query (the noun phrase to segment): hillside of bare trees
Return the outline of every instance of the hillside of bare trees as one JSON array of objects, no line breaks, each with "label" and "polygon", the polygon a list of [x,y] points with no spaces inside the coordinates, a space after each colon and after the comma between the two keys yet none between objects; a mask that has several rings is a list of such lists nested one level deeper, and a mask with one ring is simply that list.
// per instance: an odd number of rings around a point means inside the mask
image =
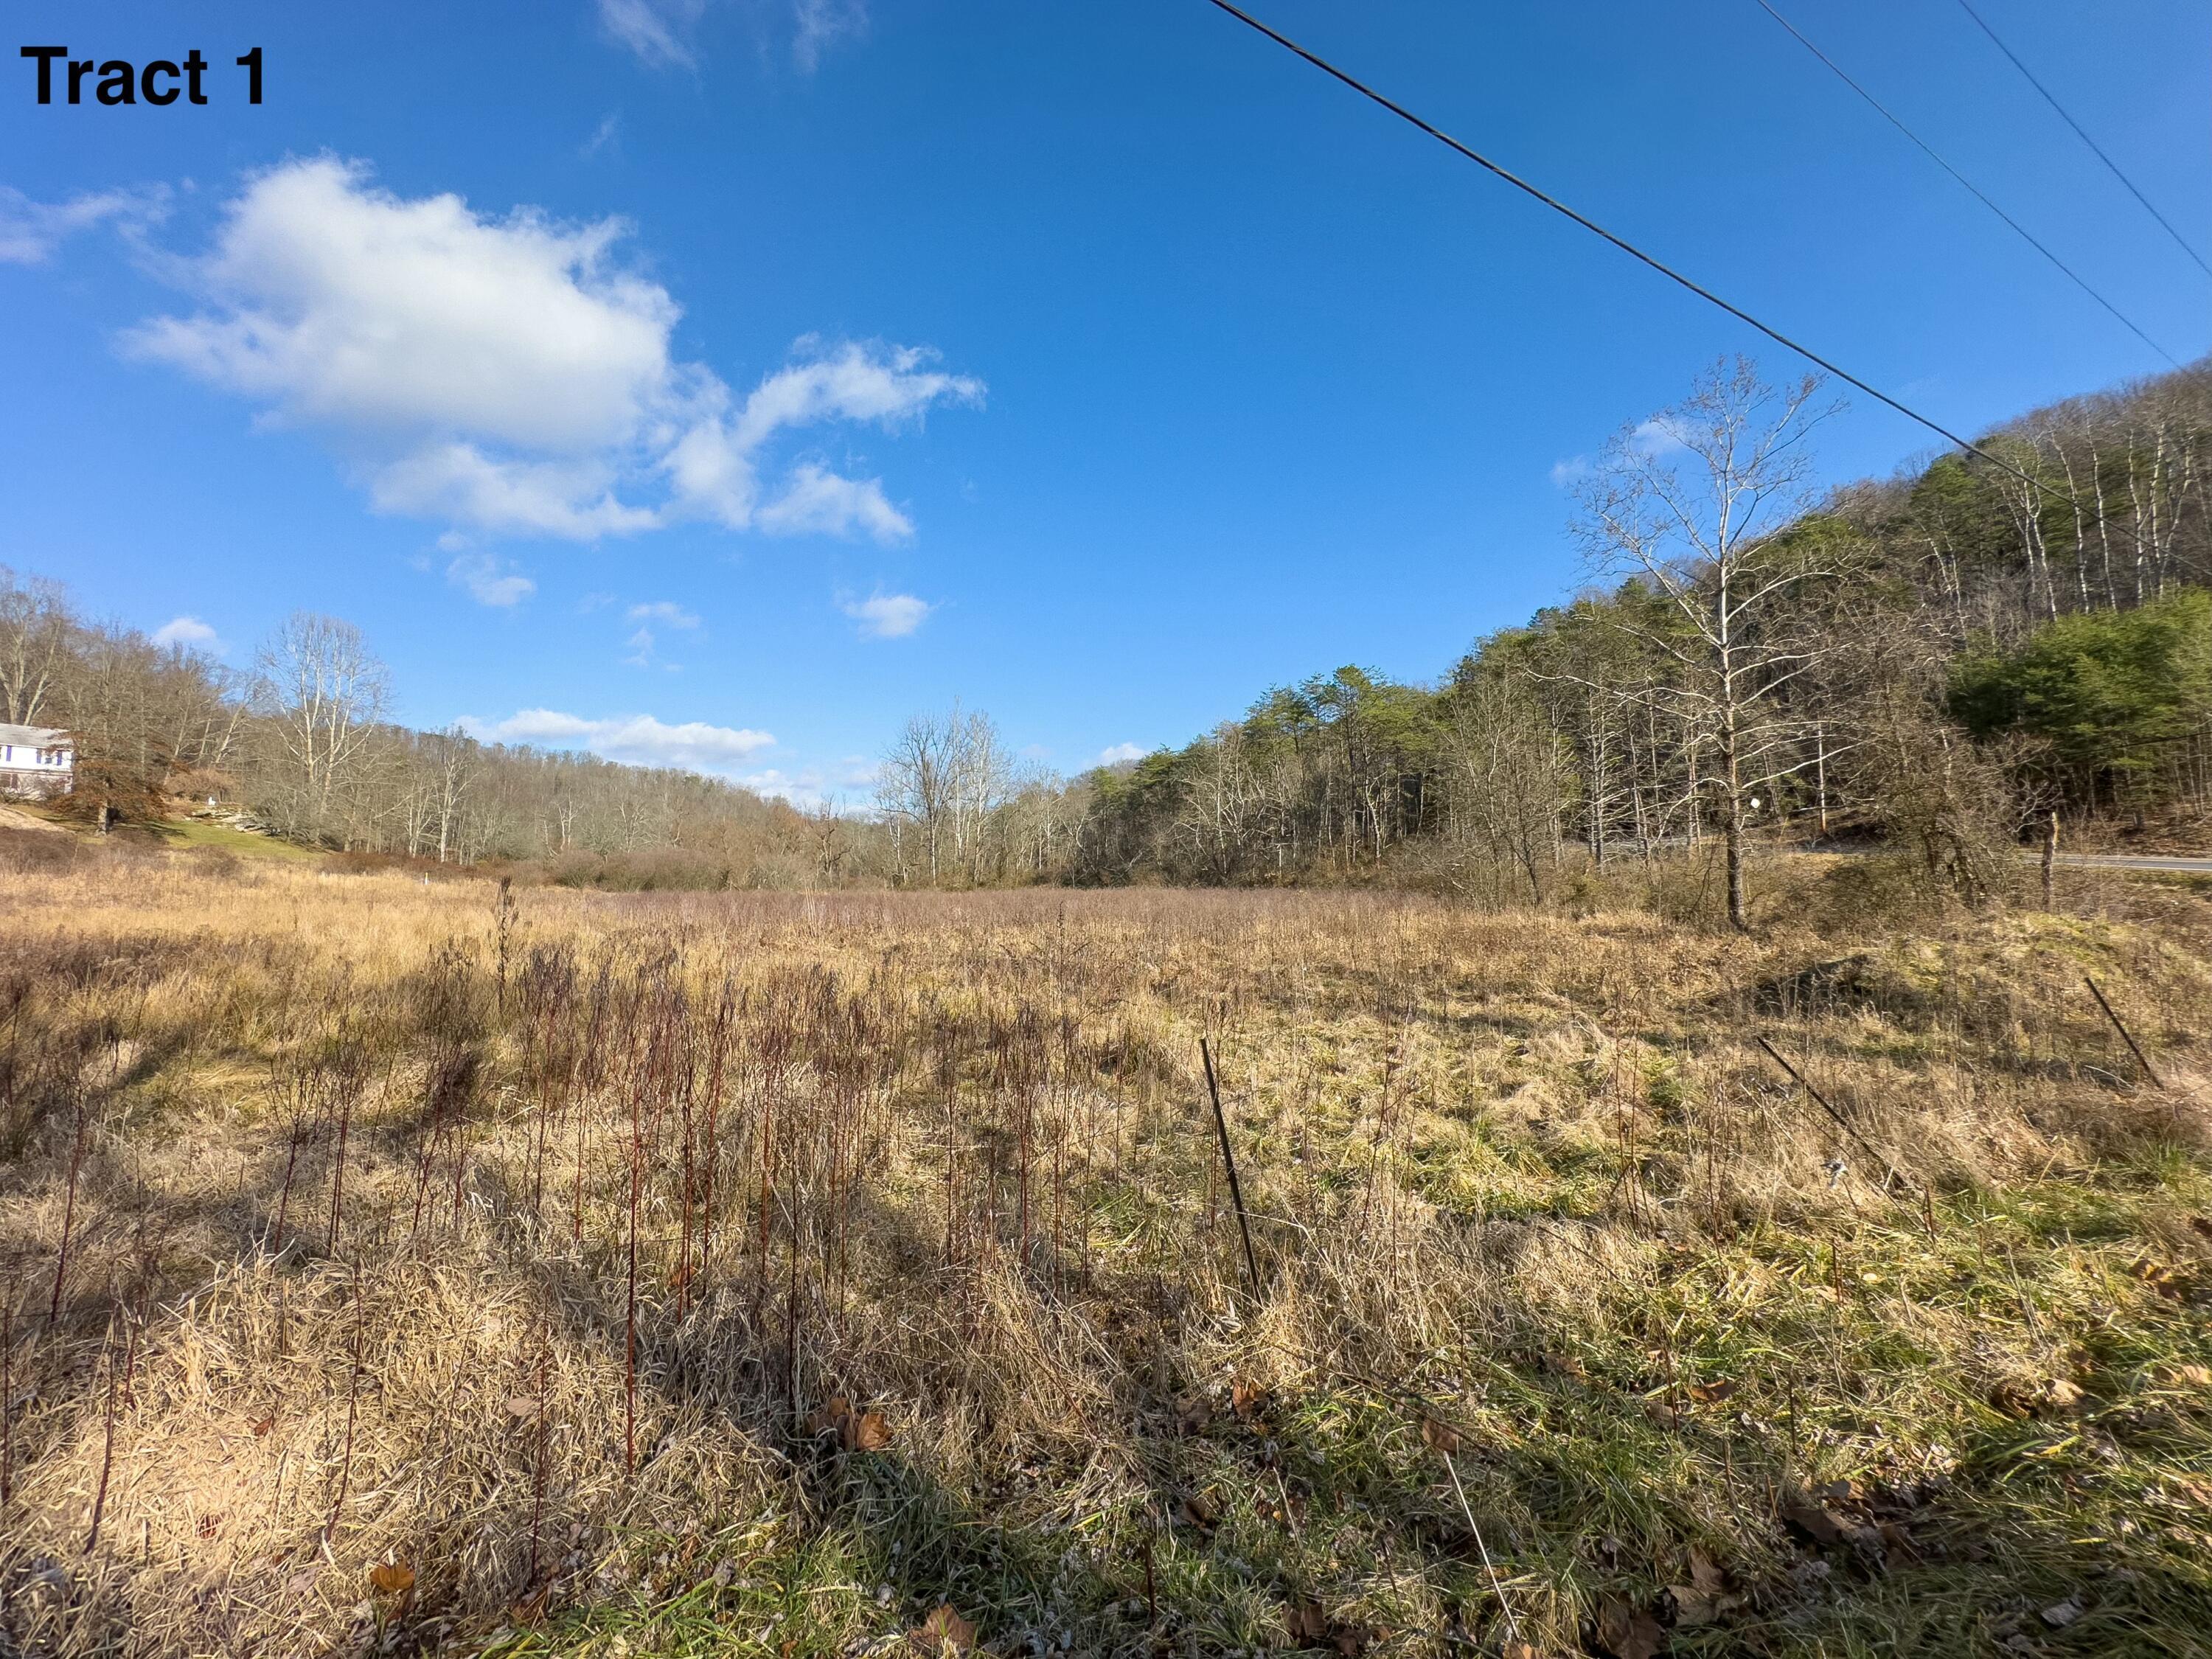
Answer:
[{"label": "hillside of bare trees", "polygon": [[155,822],[205,802],[295,843],[342,852],[403,856],[456,865],[530,860],[553,878],[621,887],[804,886],[841,879],[853,826],[690,771],[622,765],[586,755],[483,743],[462,730],[415,732],[388,719],[389,674],[354,626],[307,612],[288,618],[242,672],[185,646],[160,647],[136,629],[83,618],[56,583],[0,570],[0,720],[67,729],[76,741],[76,787],[61,808],[100,827]]},{"label": "hillside of bare trees", "polygon": [[1577,875],[1711,842],[1721,849],[1728,917],[1743,921],[1747,845],[1855,833],[1908,850],[1929,883],[1973,898],[2008,879],[2014,842],[2068,820],[2070,836],[2157,818],[2186,838],[2212,809],[2212,551],[2204,487],[2212,456],[2212,366],[2045,409],[1895,479],[1816,488],[1819,428],[1836,407],[1815,381],[1771,387],[1741,362],[1717,366],[1679,404],[1622,431],[1579,479],[1573,521],[1589,585],[1573,599],[1479,641],[1436,685],[1401,684],[1352,665],[1280,687],[1188,746],[1066,780],[1020,762],[987,714],[963,708],[908,720],[882,756],[872,811],[805,812],[720,779],[400,727],[388,718],[389,677],[351,624],[303,613],[283,624],[245,672],[75,613],[59,587],[34,577],[0,577],[0,719],[68,728],[81,756],[71,811],[101,825],[153,818],[210,796],[303,845],[466,865],[520,861],[558,881],[631,887],[1382,883],[1543,904]]},{"label": "hillside of bare trees", "polygon": [[1622,432],[1580,481],[1575,523],[1591,585],[1574,599],[1479,642],[1435,688],[1394,684],[1352,666],[1277,690],[1188,747],[1083,780],[1067,872],[1083,881],[1413,880],[1540,902],[1562,873],[1717,837],[1729,850],[1730,914],[1742,916],[1741,847],[1747,834],[1876,833],[1913,852],[1931,879],[1970,895],[1998,878],[1998,852],[2055,811],[2080,830],[2161,814],[2199,826],[2212,802],[2212,544],[2204,489],[2212,448],[2212,369],[2202,364],[2164,379],[2035,411],[1961,452],[1890,480],[1816,493],[1811,483],[1819,427],[1832,408],[1814,383],[1770,388],[1742,363],[1718,367],[1680,404]]}]

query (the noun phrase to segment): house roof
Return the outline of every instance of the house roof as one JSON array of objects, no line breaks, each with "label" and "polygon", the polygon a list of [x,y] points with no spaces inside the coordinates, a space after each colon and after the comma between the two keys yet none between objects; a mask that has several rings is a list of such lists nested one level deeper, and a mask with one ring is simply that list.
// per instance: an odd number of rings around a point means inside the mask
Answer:
[{"label": "house roof", "polygon": [[38,747],[70,744],[69,733],[60,729],[22,725],[0,724],[0,744]]}]

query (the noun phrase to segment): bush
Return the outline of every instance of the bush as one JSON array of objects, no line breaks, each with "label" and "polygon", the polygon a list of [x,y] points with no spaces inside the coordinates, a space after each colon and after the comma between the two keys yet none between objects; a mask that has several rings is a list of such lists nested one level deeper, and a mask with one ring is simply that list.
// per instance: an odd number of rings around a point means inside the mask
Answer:
[{"label": "bush", "polygon": [[2012,650],[1987,652],[1961,659],[1951,674],[1948,702],[1952,714],[1978,738],[2016,732],[2044,740],[2088,799],[2157,769],[2165,746],[2191,732],[2212,710],[2212,595],[2191,588],[2127,612],[2075,615],[2052,621]]},{"label": "bush", "polygon": [[27,874],[50,874],[76,871],[97,861],[99,853],[75,836],[46,831],[0,827],[0,871]]},{"label": "bush", "polygon": [[568,854],[544,866],[544,878],[554,884],[607,891],[635,892],[670,890],[719,891],[732,885],[726,866],[705,855],[678,848],[617,854]]}]

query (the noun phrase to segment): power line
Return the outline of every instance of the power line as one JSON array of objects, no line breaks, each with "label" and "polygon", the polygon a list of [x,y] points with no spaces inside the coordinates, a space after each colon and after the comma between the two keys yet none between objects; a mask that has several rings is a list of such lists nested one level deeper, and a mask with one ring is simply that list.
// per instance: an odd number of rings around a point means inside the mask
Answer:
[{"label": "power line", "polygon": [[1959,3],[1972,21],[2084,143],[2201,270],[2212,276],[2212,268],[2187,240],[2060,103],[2054,95],[1966,0]]},{"label": "power line", "polygon": [[1400,104],[1303,46],[1227,0],[1206,0],[1210,3],[1488,172],[1804,359],[1966,452],[1977,456],[2044,493],[2068,501],[2074,500],[2011,463],[1967,440],[1818,354],[1446,133]]},{"label": "power line", "polygon": [[1990,198],[1805,35],[1768,0],[1756,0],[1760,8],[1873,108],[2051,264],[2172,366],[2179,369],[2181,363]]}]

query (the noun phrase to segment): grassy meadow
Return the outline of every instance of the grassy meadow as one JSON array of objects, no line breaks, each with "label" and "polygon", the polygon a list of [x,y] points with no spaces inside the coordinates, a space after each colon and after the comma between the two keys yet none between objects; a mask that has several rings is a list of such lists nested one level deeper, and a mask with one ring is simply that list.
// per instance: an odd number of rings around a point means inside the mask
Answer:
[{"label": "grassy meadow", "polygon": [[[1593,884],[1571,915],[1484,912],[1388,894],[1185,891],[605,895],[0,832],[0,1286],[5,1302],[0,1654],[1097,1655],[2212,1654],[2211,906],[2191,890],[2064,872],[2057,913],[1900,910],[1869,899],[1867,871],[1808,860],[1762,869],[1759,929],[1746,938]],[[2093,975],[2154,1068],[2148,1077],[2083,984]],[[1212,1057],[1239,1192],[1226,1179],[1200,1042]]]}]

